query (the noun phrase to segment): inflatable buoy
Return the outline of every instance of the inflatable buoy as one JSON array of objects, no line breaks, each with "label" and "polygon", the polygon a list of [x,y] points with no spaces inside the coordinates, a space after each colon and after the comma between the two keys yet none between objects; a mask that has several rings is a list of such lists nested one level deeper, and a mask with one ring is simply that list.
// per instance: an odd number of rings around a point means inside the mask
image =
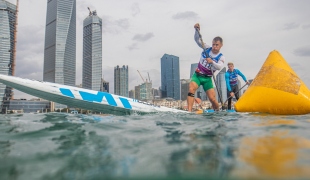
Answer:
[{"label": "inflatable buoy", "polygon": [[258,112],[274,114],[285,115],[291,115],[306,114],[310,113],[310,91],[285,60],[278,51],[275,50],[270,53],[262,67],[257,75],[251,84],[235,105],[236,111],[241,112]]}]

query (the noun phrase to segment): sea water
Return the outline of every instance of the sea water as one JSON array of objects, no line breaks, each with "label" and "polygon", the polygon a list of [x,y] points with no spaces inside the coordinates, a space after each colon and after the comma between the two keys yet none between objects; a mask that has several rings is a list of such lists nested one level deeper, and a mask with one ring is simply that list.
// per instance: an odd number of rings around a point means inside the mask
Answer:
[{"label": "sea water", "polygon": [[110,115],[103,116],[56,113],[39,114],[22,114],[0,115],[0,179],[205,179],[209,178],[220,179],[310,179],[310,115],[288,116],[279,116],[255,113],[233,113],[221,112],[202,115],[192,114],[163,113],[144,115],[114,116]]}]

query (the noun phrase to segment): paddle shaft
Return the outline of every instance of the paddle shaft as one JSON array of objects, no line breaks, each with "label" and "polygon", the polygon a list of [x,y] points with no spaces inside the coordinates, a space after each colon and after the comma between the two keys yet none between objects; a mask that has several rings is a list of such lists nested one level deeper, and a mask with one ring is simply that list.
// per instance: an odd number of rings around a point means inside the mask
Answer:
[{"label": "paddle shaft", "polygon": [[201,109],[203,109],[203,108],[200,103],[195,99],[197,98],[194,98],[196,103],[200,106]]},{"label": "paddle shaft", "polygon": [[[223,102],[222,97],[218,89],[218,88],[214,75],[212,68],[209,70],[211,70],[214,83],[215,83],[215,85],[218,95],[219,95],[222,106],[224,105]],[[206,48],[205,48],[203,40],[200,32],[198,28],[196,28],[197,33],[198,32],[200,40],[202,45],[203,51],[205,54],[207,58],[208,56],[206,53]]]},{"label": "paddle shaft", "polygon": [[[236,94],[248,84],[245,84],[244,86],[239,89],[239,90],[234,93],[235,94]],[[233,97],[234,96],[231,96],[228,98],[227,99],[224,103],[225,104],[229,99]]]}]

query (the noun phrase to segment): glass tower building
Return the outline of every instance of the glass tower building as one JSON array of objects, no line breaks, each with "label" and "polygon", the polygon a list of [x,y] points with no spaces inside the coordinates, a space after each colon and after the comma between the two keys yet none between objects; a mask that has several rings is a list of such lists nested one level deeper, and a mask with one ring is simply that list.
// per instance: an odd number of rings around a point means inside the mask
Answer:
[{"label": "glass tower building", "polygon": [[99,16],[98,18],[96,11],[92,11],[87,18],[84,19],[83,26],[83,71],[82,78],[83,76],[82,82],[83,88],[90,89],[98,91],[100,91],[101,87],[102,69],[102,20]]},{"label": "glass tower building", "polygon": [[[13,4],[3,0],[0,0],[0,74],[9,75],[13,75],[12,72],[13,71],[12,67],[13,67],[15,63],[14,62],[14,51],[16,44],[15,34],[16,30],[16,25],[15,23],[17,19],[16,14],[17,13],[16,9],[16,5]],[[3,104],[3,101],[10,100],[12,96],[12,88],[0,83],[0,106],[4,105]]]},{"label": "glass tower building", "polygon": [[44,56],[43,81],[75,86],[76,70],[76,0],[47,0],[47,11],[46,20],[45,35]]},{"label": "glass tower building", "polygon": [[116,66],[114,69],[114,93],[121,96],[128,97],[128,66],[123,65],[122,67]]},{"label": "glass tower building", "polygon": [[[217,88],[222,98],[224,104],[225,100],[226,102],[227,96],[227,90],[225,76],[226,71],[226,67],[222,68],[216,76],[216,78]],[[216,97],[219,103],[221,102],[220,98],[216,89],[215,88]]]},{"label": "glass tower building", "polygon": [[180,74],[179,61],[179,57],[172,55],[164,54],[162,58],[161,59],[161,82],[162,98],[172,98],[176,100],[180,100],[181,96],[180,95]]}]

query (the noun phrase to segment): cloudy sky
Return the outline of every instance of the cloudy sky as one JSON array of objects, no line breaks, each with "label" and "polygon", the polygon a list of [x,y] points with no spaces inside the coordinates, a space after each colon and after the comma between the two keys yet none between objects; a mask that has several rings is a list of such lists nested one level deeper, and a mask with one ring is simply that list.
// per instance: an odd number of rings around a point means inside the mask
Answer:
[{"label": "cloudy sky", "polygon": [[[224,45],[221,51],[228,61],[234,62],[236,67],[249,78],[255,77],[271,50],[278,50],[305,83],[310,88],[310,77],[308,71],[310,71],[310,0],[262,0],[258,1],[240,0],[194,0],[190,1],[186,0],[77,0],[77,55],[76,84],[80,84],[82,80],[82,40],[83,21],[88,15],[88,6],[92,10],[96,10],[98,15],[103,19],[103,71],[104,79],[110,82],[110,92],[114,92],[113,83],[113,68],[117,65],[129,65],[129,89],[142,82],[137,70],[146,78],[149,71],[155,89],[160,86],[160,59],[165,53],[175,55],[180,58],[180,72],[181,78],[189,79],[190,74],[190,64],[198,62],[201,50],[196,44],[193,38],[194,34],[194,24],[200,22],[203,40],[210,45],[214,36],[221,36],[224,40]],[[16,76],[33,79],[42,80],[46,15],[47,0],[20,0],[17,45]],[[29,97],[27,95],[15,90],[15,98]],[[14,4],[15,0],[8,0]]]}]

